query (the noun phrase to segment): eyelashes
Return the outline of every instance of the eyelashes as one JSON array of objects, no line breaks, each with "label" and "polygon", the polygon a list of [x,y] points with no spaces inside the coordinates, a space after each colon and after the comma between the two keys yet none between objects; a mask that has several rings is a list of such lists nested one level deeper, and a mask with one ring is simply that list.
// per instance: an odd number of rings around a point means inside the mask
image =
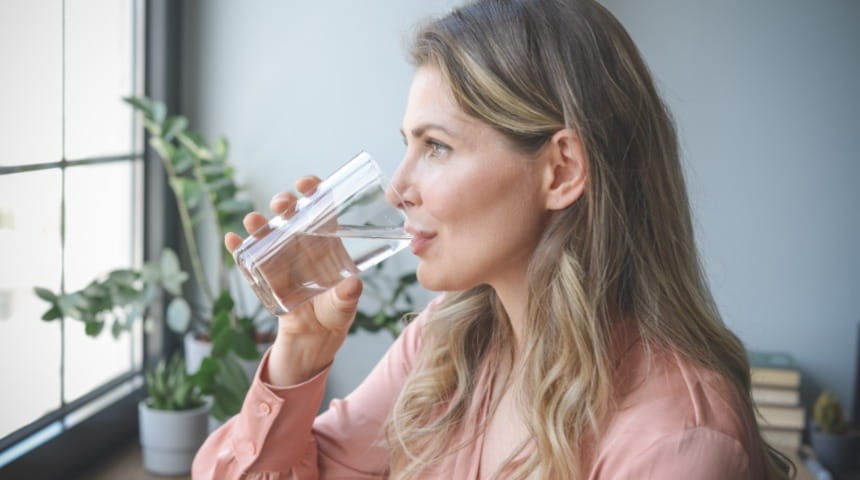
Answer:
[{"label": "eyelashes", "polygon": [[[428,138],[423,141],[423,143],[425,150],[424,154],[429,158],[439,158],[448,154],[452,151],[452,147],[444,143],[432,138]],[[409,143],[405,136],[403,136],[402,141],[404,146],[408,147]]]},{"label": "eyelashes", "polygon": [[424,142],[428,150],[427,156],[431,158],[438,158],[450,153],[451,147],[441,142],[437,141],[433,139],[429,139]]}]

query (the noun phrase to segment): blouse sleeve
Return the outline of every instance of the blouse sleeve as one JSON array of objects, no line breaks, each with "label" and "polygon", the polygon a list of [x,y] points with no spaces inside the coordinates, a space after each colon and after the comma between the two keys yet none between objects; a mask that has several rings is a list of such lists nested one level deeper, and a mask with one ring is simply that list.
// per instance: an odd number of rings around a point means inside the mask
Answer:
[{"label": "blouse sleeve", "polygon": [[685,480],[694,478],[700,480],[723,480],[727,479],[752,480],[749,467],[749,458],[742,446],[736,439],[709,428],[695,427],[680,433],[662,437],[639,452],[628,452],[623,455],[627,459],[615,462],[616,468],[605,468],[598,478],[626,480]]},{"label": "blouse sleeve", "polygon": [[244,478],[253,479],[383,479],[388,463],[388,453],[385,444],[385,423],[394,401],[414,363],[420,344],[420,331],[430,308],[437,303],[437,299],[403,331],[371,373],[358,388],[342,400],[333,400],[326,412],[315,418],[324,394],[328,368],[305,383],[287,387],[276,387],[268,384],[266,368],[269,352],[266,352],[239,414],[210,435],[195,457],[191,473],[195,480]]}]

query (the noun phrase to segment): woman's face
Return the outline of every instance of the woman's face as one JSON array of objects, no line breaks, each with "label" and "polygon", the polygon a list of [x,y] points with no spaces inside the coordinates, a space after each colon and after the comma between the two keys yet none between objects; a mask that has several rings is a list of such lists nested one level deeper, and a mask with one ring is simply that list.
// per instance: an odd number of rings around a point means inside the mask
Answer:
[{"label": "woman's face", "polygon": [[[435,68],[421,67],[415,73],[401,130],[407,147],[406,153],[390,184],[400,193],[408,217],[407,230],[415,236],[411,246],[420,261],[417,271],[419,282],[428,289],[447,291],[467,289],[482,284],[499,286],[525,282],[528,263],[548,218],[541,191],[541,160],[516,152],[502,135],[487,125],[465,114],[458,106],[448,85]],[[389,201],[397,202],[389,192]]]}]

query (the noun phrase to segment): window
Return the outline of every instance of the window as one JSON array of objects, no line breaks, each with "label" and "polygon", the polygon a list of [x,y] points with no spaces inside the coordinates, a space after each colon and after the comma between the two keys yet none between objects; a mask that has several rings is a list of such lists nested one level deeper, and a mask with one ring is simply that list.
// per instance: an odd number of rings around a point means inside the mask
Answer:
[{"label": "window", "polygon": [[107,329],[96,339],[85,336],[82,324],[74,320],[40,321],[48,305],[33,293],[34,285],[65,292],[77,290],[114,268],[140,266],[142,261],[143,165],[142,129],[131,109],[120,98],[143,93],[143,44],[144,0],[45,0],[0,2],[0,64],[4,65],[0,90],[0,130],[4,141],[0,153],[0,361],[4,394],[0,395],[0,468],[21,453],[20,441],[40,431],[59,433],[85,418],[101,395],[137,376],[142,369],[142,328],[115,340]]}]

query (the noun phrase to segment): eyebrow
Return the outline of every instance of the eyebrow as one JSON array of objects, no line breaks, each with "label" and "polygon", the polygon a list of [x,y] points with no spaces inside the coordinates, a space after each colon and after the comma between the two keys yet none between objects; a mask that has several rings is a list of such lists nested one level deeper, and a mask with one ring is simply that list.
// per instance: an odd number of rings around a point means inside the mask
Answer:
[{"label": "eyebrow", "polygon": [[[432,123],[426,123],[417,126],[411,130],[412,137],[420,137],[428,130],[434,129],[439,130],[449,136],[456,138],[458,136],[447,128],[441,125]],[[406,135],[403,129],[401,127],[400,132],[403,137],[406,138]]]}]

